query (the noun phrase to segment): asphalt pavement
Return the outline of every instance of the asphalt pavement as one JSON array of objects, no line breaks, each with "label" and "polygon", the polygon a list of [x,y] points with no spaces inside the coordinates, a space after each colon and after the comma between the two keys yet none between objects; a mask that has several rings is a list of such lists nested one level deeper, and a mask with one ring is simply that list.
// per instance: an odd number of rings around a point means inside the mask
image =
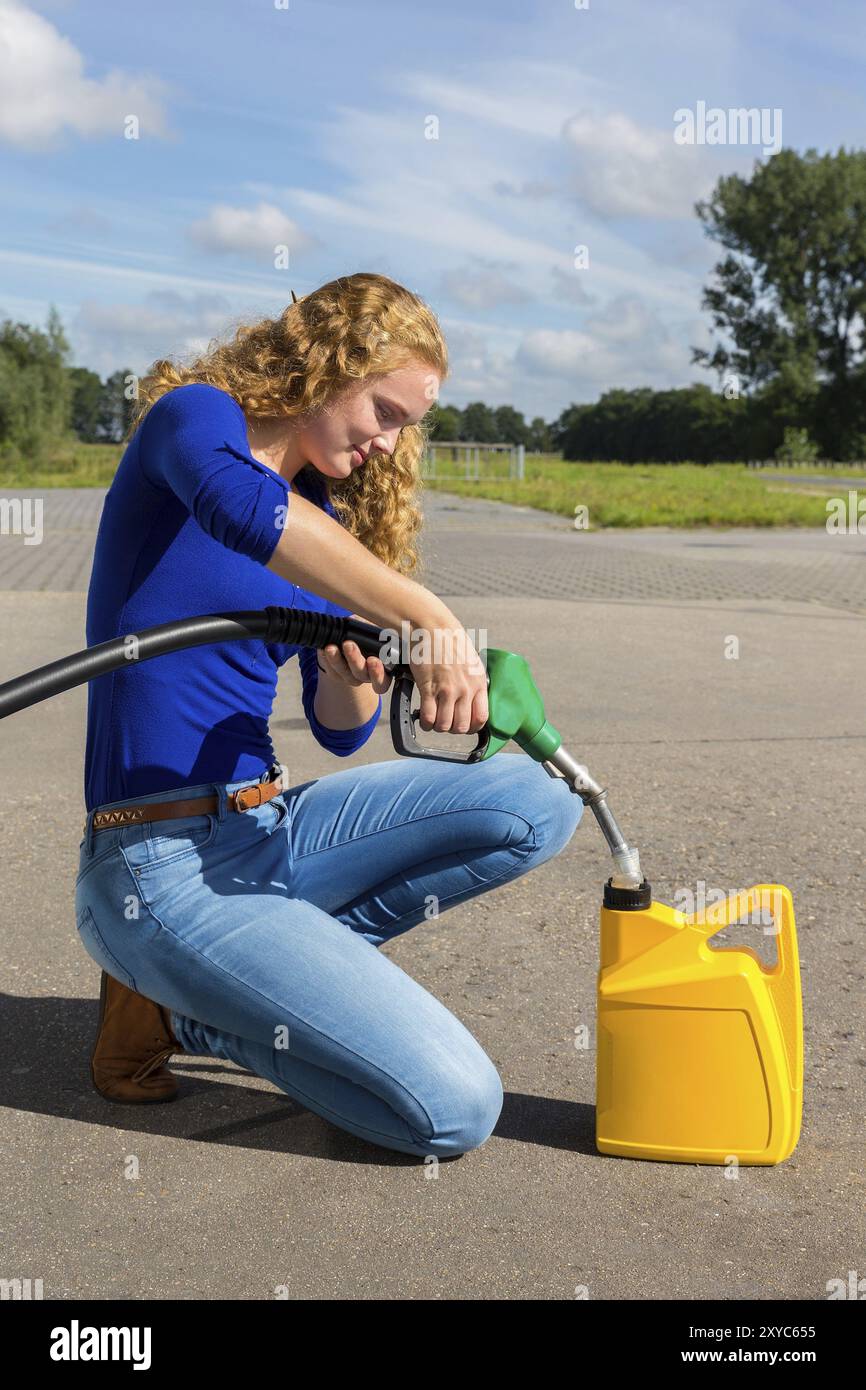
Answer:
[{"label": "asphalt pavement", "polygon": [[[425,922],[382,949],[470,1028],[501,1072],[506,1104],[487,1143],[440,1168],[357,1140],[291,1100],[269,1082],[213,1057],[174,1058],[180,1099],[144,1108],[112,1106],[91,1089],[88,1066],[100,972],[77,941],[73,908],[82,812],[86,686],[11,716],[2,726],[2,1181],[2,1278],[41,1278],[44,1299],[271,1299],[282,1285],[291,1299],[572,1299],[582,1287],[591,1299],[827,1299],[828,1281],[866,1275],[864,1177],[866,841],[866,536],[811,531],[576,531],[564,517],[433,493],[425,504],[425,579],[488,644],[524,654],[563,743],[608,788],[610,803],[661,902],[701,883],[727,892],[766,881],[792,889],[802,967],[805,1032],[803,1132],[791,1158],[773,1167],[742,1167],[734,1180],[722,1167],[601,1156],[594,1147],[595,999],[601,892],[611,861],[589,812],[562,854],[519,879]],[[102,491],[47,491],[41,543],[0,535],[0,681],[83,648],[85,594]],[[296,783],[347,767],[312,740],[303,717],[296,662],[284,669],[272,723],[275,746]],[[386,713],[355,765],[393,758]],[[574,1046],[581,1025],[589,1026],[590,1047]]]}]

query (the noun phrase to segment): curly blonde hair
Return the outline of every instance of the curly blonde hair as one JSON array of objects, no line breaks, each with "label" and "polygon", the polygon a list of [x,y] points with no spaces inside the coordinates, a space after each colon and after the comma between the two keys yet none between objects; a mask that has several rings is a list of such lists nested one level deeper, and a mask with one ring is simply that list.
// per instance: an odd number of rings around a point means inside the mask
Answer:
[{"label": "curly blonde hair", "polygon": [[[202,382],[229,392],[248,417],[297,417],[324,409],[355,382],[378,377],[407,366],[427,366],[444,380],[448,372],[447,349],[435,315],[419,297],[384,275],[360,272],[330,281],[288,305],[279,317],[236,327],[233,341],[210,340],[208,351],[186,366],[158,358],[139,383],[138,399],[125,440],[130,439],[153,403],[169,390],[187,383]],[[431,431],[425,419],[401,429],[392,455],[372,451],[365,463],[342,480],[327,478],[308,463],[299,471],[324,488],[339,521],[378,558],[402,574],[413,575],[421,568],[415,539],[423,520],[417,500],[421,485],[420,466]]]}]

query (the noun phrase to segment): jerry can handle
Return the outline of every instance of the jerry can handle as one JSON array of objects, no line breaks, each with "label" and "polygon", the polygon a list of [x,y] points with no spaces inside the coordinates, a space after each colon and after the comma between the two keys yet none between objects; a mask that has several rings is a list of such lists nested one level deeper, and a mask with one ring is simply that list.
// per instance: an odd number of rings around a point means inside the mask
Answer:
[{"label": "jerry can handle", "polygon": [[759,884],[733,895],[709,910],[713,921],[697,922],[698,912],[685,919],[689,927],[702,932],[707,940],[723,927],[751,915],[755,907],[769,911],[775,928],[777,961],[773,967],[767,967],[752,950],[748,952],[760,969],[773,1002],[785,1045],[792,1085],[795,1091],[801,1091],[803,1083],[803,1016],[799,958],[792,896],[789,889],[780,884]]},{"label": "jerry can handle", "polygon": [[753,915],[756,908],[761,912],[769,911],[775,930],[778,960],[774,967],[766,967],[758,957],[754,957],[764,973],[773,976],[781,976],[796,963],[796,943],[792,897],[789,889],[780,884],[758,884],[734,894],[708,908],[685,917],[689,927],[702,932],[707,940],[726,926]]}]

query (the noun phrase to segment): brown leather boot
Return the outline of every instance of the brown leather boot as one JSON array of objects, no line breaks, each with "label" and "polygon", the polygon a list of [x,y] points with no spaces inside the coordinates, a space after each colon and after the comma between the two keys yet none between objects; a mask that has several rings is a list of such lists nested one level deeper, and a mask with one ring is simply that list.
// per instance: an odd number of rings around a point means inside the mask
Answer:
[{"label": "brown leather boot", "polygon": [[97,1033],[90,1060],[92,1078],[95,1089],[106,1099],[121,1103],[167,1102],[177,1097],[177,1081],[164,1063],[173,1052],[183,1053],[184,1049],[171,1030],[169,1009],[130,989],[103,970],[102,975]]}]

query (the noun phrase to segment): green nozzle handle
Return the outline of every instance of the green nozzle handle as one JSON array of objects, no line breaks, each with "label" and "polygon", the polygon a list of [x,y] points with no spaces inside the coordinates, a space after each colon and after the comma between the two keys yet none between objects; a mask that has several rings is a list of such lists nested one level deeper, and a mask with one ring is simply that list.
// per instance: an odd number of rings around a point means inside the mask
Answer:
[{"label": "green nozzle handle", "polygon": [[479,653],[487,668],[488,676],[489,736],[483,757],[489,757],[513,739],[523,751],[539,762],[549,759],[561,744],[561,735],[546,719],[542,698],[534,682],[526,659],[517,653],[499,649],[486,648]]}]

